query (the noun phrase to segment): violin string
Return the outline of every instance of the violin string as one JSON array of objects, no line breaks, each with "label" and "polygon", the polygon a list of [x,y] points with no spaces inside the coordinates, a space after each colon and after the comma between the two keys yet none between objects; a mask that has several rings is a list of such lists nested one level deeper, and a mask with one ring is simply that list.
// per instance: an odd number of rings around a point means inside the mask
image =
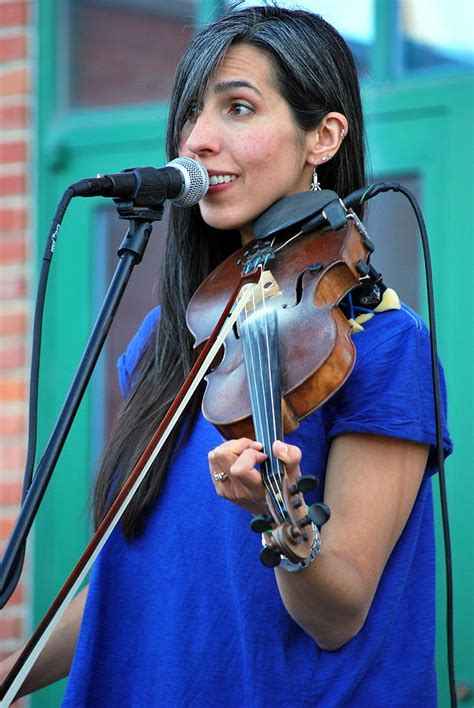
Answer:
[{"label": "violin string", "polygon": [[[255,368],[254,355],[252,350],[253,348],[253,339],[249,334],[247,338],[251,352],[248,363],[254,391],[258,391],[257,373]],[[255,405],[254,417],[258,418],[258,422],[262,419],[260,408],[260,397],[256,396]],[[255,292],[252,298],[252,312],[256,313],[256,305]],[[245,313],[241,313],[245,316],[246,320],[249,320],[249,314],[247,308],[245,308]],[[265,477],[266,476],[262,475],[263,482],[269,492]],[[249,333],[249,325],[247,328],[247,333]]]},{"label": "violin string", "polygon": [[[270,404],[270,414],[266,411],[266,420],[271,423],[272,429],[268,431],[270,439],[276,441],[278,433],[275,412],[274,387],[272,369],[270,359],[271,354],[270,349],[269,327],[268,314],[269,310],[265,293],[265,289],[262,284],[262,297],[264,316],[265,337],[266,345],[264,355],[266,354],[267,361],[266,361],[269,379],[270,397],[269,406]],[[277,494],[274,493],[278,501],[279,509],[285,519],[284,511],[287,507],[281,494],[281,486],[280,469],[280,464],[273,452],[273,447],[271,444],[270,454],[272,462],[271,465],[273,469],[277,468],[279,477],[272,475],[272,481],[277,490]],[[261,368],[263,372],[263,366],[261,363]],[[273,311],[275,318],[276,313]],[[278,347],[278,340],[276,343]]]},{"label": "violin string", "polygon": [[[275,235],[271,241],[270,246],[274,253],[276,253],[293,240],[293,239],[298,237],[303,232],[299,232],[299,233],[292,237],[278,248],[274,249],[276,239]],[[278,426],[274,417],[275,413],[275,407],[276,406],[272,405],[275,435],[273,436],[275,440],[277,436],[276,430]],[[281,463],[277,460],[278,471],[280,478],[279,485],[280,483],[279,492],[281,497],[281,485],[282,477],[280,469]],[[269,347],[267,346],[268,357],[270,354]],[[265,303],[265,293],[263,293],[263,298]],[[286,510],[286,502],[284,502],[284,507]],[[272,387],[272,397],[273,395],[273,385]],[[270,372],[271,370],[269,365]],[[278,347],[278,340],[277,345]],[[280,403],[281,406],[281,400]]]},{"label": "violin string", "polygon": [[[252,353],[247,362],[249,385],[253,386],[253,390],[257,390],[257,377],[253,359],[253,355]],[[248,305],[241,313],[240,317],[241,323],[240,329],[242,339],[246,336],[242,322],[249,320],[249,316]],[[256,410],[254,410],[254,417],[258,417],[260,420],[261,414],[259,409],[260,407],[260,403],[257,397],[256,404]],[[252,311],[256,312],[256,306],[255,293],[253,293],[251,303]],[[251,336],[247,336],[247,340],[250,350],[253,345]],[[267,486],[265,477],[262,474],[262,479],[268,491],[270,491]],[[249,329],[247,325],[247,333]]]},{"label": "violin string", "polygon": [[[259,357],[255,355],[255,342],[253,337],[248,335],[246,340],[249,346],[250,352],[249,361],[247,362],[249,370],[249,377],[254,388],[253,391],[258,391],[257,372],[255,362]],[[262,473],[262,478],[264,486],[274,499],[278,506],[278,490],[274,486],[271,478]],[[260,397],[256,395],[254,415],[258,420],[257,423],[262,431],[264,428],[263,422],[266,416],[262,416],[260,401]],[[245,307],[241,314],[241,319],[249,320],[250,318],[248,309]],[[252,313],[256,313],[257,308],[255,292],[252,297]],[[260,285],[262,292],[261,300],[264,294],[263,289],[263,281],[261,278]],[[244,336],[244,329],[241,325],[241,336]],[[247,323],[247,334],[250,330],[249,323]],[[269,445],[264,446],[268,448]]]},{"label": "violin string", "polygon": [[[295,239],[302,235],[302,231],[299,231],[276,248],[274,246],[276,240],[276,236],[274,236],[271,242],[270,247],[273,251],[274,254],[278,253],[282,249],[290,244]],[[280,480],[280,498],[282,499],[283,505],[287,512],[287,506],[286,502],[281,494],[281,482],[282,480],[280,470],[280,462],[276,461],[279,468]],[[277,425],[275,419],[273,419],[275,432],[274,439],[276,439],[276,431]],[[275,407],[272,403],[272,410],[274,416]],[[265,295],[263,292],[263,298],[265,301]],[[267,345],[267,350],[269,353],[269,348]],[[273,395],[273,385],[272,387],[272,397]]]},{"label": "violin string", "polygon": [[291,237],[286,241],[276,248],[274,249],[274,253],[278,253],[279,251],[285,247],[295,239],[302,235],[302,231],[298,232],[298,233]]},{"label": "violin string", "polygon": [[[251,303],[243,309],[240,315],[240,323],[241,337],[245,337],[250,354],[247,360],[249,385],[253,385],[253,390],[258,392],[258,372],[260,376],[260,382],[264,381],[263,372],[263,359],[260,348],[260,338],[250,335],[252,331],[250,317],[257,312],[256,288],[251,299]],[[262,440],[268,456],[268,468],[275,468],[271,461],[275,459],[271,443],[272,437],[268,422],[272,418],[268,415],[267,404],[267,396],[258,396],[254,397],[255,408],[253,417],[258,419],[258,424],[263,433],[262,437],[266,437],[266,441]],[[284,508],[281,503],[281,490],[278,485],[276,477],[266,474],[262,470],[262,480],[266,489],[273,499],[276,508],[282,519],[285,519]],[[263,275],[260,279],[260,300],[263,304],[265,323],[265,332],[267,355],[267,362],[270,356],[268,340],[267,311]],[[270,382],[270,389],[273,397],[271,374],[271,370],[269,366]],[[274,419],[274,407],[272,402],[273,426],[276,430]],[[261,397],[265,409],[262,413]],[[246,321],[246,327],[241,326]],[[275,434],[272,439],[277,439]]]},{"label": "violin string", "polygon": [[[268,459],[268,465],[271,470],[273,466],[272,463],[273,454],[271,442],[272,438],[271,434],[271,430],[269,426],[270,418],[268,410],[268,396],[263,396],[264,415],[260,422],[266,439],[266,444]],[[264,381],[264,356],[262,356],[261,343],[260,337],[256,337],[257,347],[257,355],[256,359],[261,381]],[[278,487],[275,486],[275,481],[272,474],[268,478],[268,484],[281,514],[278,491]],[[262,308],[265,325],[267,320],[267,311],[263,278],[261,279],[261,296]],[[269,346],[267,333],[265,328],[266,347],[268,351]],[[267,388],[269,384],[271,389],[271,372],[267,381]]]},{"label": "violin string", "polygon": [[[250,337],[249,340],[252,351],[251,356],[251,365],[254,373],[255,391],[258,391],[257,374],[257,369],[260,376],[260,382],[263,382],[263,368],[261,362],[260,341],[258,337]],[[262,412],[259,397],[257,397],[257,413],[259,426],[266,438],[265,448],[268,455],[268,459],[271,460],[272,451],[268,449],[271,438],[268,428],[265,424],[268,419],[268,414],[266,410]],[[275,500],[278,506],[278,490],[274,485],[272,476],[262,475],[265,486]],[[263,281],[263,275],[260,281],[260,288],[261,292],[260,299],[265,305],[265,297]],[[253,299],[253,312],[257,313],[257,307],[255,297]],[[263,404],[265,406],[267,400],[267,396],[262,396]],[[255,346],[257,350],[255,353]]]}]

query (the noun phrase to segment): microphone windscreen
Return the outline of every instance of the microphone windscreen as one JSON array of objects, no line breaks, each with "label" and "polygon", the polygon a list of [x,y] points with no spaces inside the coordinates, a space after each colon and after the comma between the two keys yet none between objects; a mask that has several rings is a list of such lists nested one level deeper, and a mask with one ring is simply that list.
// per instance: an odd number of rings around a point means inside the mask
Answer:
[{"label": "microphone windscreen", "polygon": [[170,201],[178,206],[185,207],[189,207],[197,203],[204,197],[208,190],[209,186],[209,177],[206,169],[198,161],[185,157],[179,157],[167,163],[166,167],[172,167],[180,171],[184,179],[184,185],[183,189],[178,196],[170,200]]}]

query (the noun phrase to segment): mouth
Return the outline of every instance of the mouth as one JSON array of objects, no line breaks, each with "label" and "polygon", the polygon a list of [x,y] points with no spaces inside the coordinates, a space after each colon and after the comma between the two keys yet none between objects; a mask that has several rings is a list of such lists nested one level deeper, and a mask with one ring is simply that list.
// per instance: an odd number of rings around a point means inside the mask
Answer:
[{"label": "mouth", "polygon": [[222,184],[226,183],[226,184],[236,180],[237,176],[233,174],[209,174],[209,182],[210,186],[214,186],[218,184]]},{"label": "mouth", "polygon": [[239,178],[235,174],[219,173],[209,173],[209,188],[207,194],[212,194],[216,192],[219,192],[228,187]]}]

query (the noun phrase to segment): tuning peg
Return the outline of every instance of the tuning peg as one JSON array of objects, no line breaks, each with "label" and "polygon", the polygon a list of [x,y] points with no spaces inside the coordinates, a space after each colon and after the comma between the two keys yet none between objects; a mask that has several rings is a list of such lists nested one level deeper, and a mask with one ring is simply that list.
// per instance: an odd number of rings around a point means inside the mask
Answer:
[{"label": "tuning peg", "polygon": [[330,517],[330,509],[326,504],[322,503],[316,503],[309,507],[307,515],[301,519],[300,524],[303,527],[312,523],[319,527],[326,523]]},{"label": "tuning peg", "polygon": [[312,522],[316,524],[316,526],[320,527],[329,520],[330,516],[330,508],[323,502],[314,504],[309,507],[308,514]]},{"label": "tuning peg", "polygon": [[263,533],[271,530],[272,526],[272,517],[268,514],[261,514],[252,518],[250,525],[251,530],[257,533]]},{"label": "tuning peg", "polygon": [[275,567],[279,565],[281,561],[280,554],[269,546],[264,546],[259,553],[259,557],[262,564],[267,567]]},{"label": "tuning peg", "polygon": [[295,484],[290,487],[290,494],[293,495],[299,492],[304,493],[304,494],[311,491],[317,487],[319,483],[317,478],[311,475],[307,475],[303,476],[300,476]]}]

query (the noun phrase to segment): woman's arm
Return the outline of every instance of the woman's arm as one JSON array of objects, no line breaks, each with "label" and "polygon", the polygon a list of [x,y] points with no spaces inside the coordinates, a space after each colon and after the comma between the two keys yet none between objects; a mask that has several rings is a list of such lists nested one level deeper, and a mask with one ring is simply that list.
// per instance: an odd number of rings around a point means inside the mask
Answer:
[{"label": "woman's arm", "polygon": [[[282,599],[289,613],[318,643],[323,649],[335,650],[354,636],[363,625],[385,565],[406,523],[416,498],[426,465],[428,447],[420,444],[384,437],[355,434],[346,434],[335,439],[331,447],[326,474],[324,499],[331,510],[331,519],[321,530],[321,554],[307,569],[294,573],[276,570],[277,579]],[[298,450],[289,447],[285,461],[292,475],[299,475]]]},{"label": "woman's arm", "polygon": [[[407,521],[419,489],[427,461],[428,447],[417,443],[374,435],[346,434],[338,437],[332,443],[326,473],[324,500],[331,508],[331,519],[321,529],[321,553],[307,569],[291,573],[276,568],[276,577],[283,603],[292,617],[324,650],[335,650],[353,637],[363,625],[386,562]],[[225,443],[210,454],[211,471],[226,471],[230,479],[215,483],[218,493],[255,513],[264,511],[263,490],[259,473],[254,466],[264,459],[257,443],[243,439]],[[296,447],[275,442],[274,452],[284,462],[291,479],[299,477],[300,450]]]},{"label": "woman's arm", "polygon": [[[19,696],[26,695],[51,684],[67,676],[70,669],[75,649],[87,594],[87,586],[78,594],[70,604],[31,670],[19,692]],[[0,681],[3,682],[21,652],[21,648],[0,663]]]}]

